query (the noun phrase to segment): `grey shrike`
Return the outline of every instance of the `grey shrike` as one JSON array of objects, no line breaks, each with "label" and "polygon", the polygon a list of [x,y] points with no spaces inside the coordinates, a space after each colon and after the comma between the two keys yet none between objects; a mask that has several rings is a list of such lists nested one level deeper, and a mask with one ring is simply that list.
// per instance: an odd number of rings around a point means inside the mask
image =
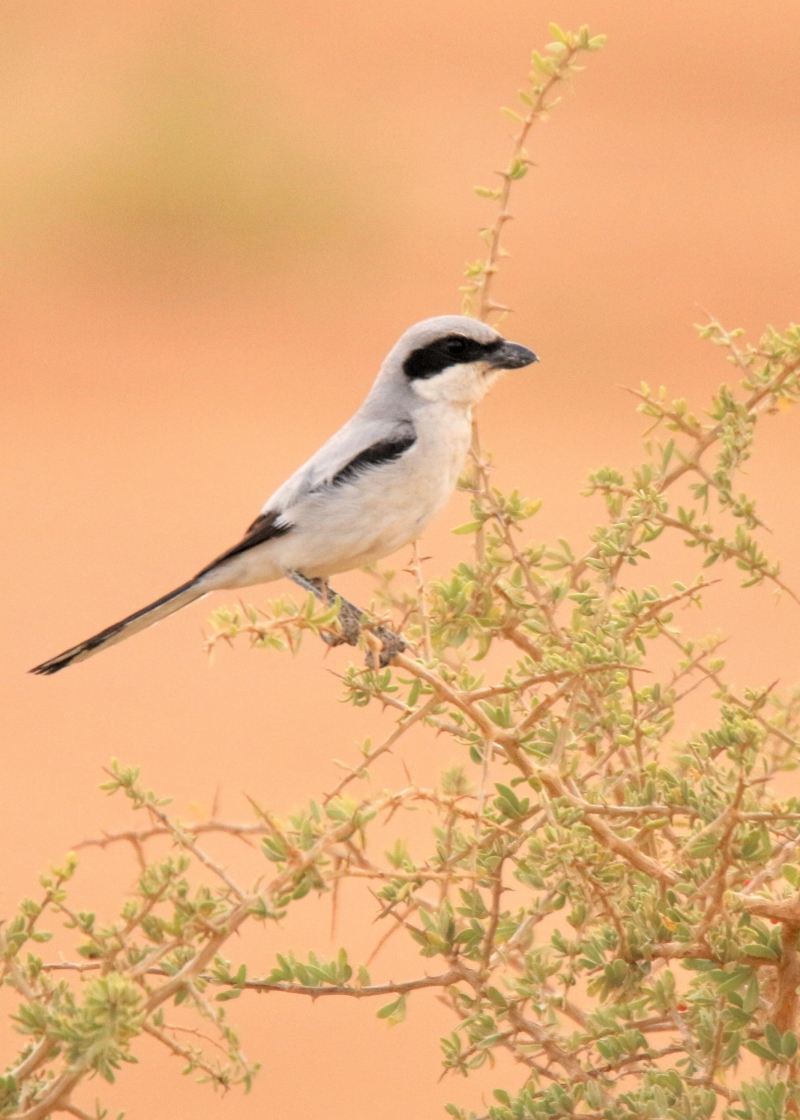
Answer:
[{"label": "grey shrike", "polygon": [[[450,315],[423,320],[405,332],[387,356],[366,399],[354,416],[274,493],[240,541],[203,568],[194,578],[142,609],[31,670],[35,674],[52,674],[123,640],[214,590],[240,588],[287,577],[325,599],[329,576],[371,563],[416,540],[453,493],[470,445],[472,411],[502,371],[528,366],[538,359],[530,349],[507,341],[492,328],[472,318]],[[356,637],[360,612],[355,610]],[[352,626],[346,640],[353,642]]]}]

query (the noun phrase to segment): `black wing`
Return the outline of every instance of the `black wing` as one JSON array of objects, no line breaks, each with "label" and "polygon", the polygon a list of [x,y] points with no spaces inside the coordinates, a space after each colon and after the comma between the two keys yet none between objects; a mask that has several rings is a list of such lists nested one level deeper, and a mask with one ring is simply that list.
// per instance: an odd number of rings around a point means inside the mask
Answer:
[{"label": "black wing", "polygon": [[[336,472],[326,485],[337,486],[346,484],[368,469],[396,461],[416,442],[416,434],[412,431],[378,441],[362,451]],[[199,572],[195,578],[202,576],[227,561],[269,540],[279,538],[292,530],[291,523],[279,523],[280,511],[269,511],[262,514],[251,524],[242,540],[224,552]]]},{"label": "black wing", "polygon": [[226,561],[235,557],[267,541],[286,535],[292,528],[291,524],[277,524],[282,514],[278,511],[269,511],[259,515],[249,527],[241,541],[224,552],[198,572],[196,578],[206,574]]},{"label": "black wing", "polygon": [[416,434],[412,432],[406,435],[399,435],[381,440],[362,451],[335,474],[330,481],[330,485],[337,486],[353,481],[355,477],[372,467],[380,466],[398,460],[416,441]]}]

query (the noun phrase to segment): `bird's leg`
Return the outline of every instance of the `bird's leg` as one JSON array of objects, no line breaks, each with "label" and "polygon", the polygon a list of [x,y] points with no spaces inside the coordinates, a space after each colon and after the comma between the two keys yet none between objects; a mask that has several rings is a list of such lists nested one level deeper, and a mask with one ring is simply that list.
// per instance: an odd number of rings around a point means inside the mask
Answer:
[{"label": "bird's leg", "polygon": [[[340,600],[339,622],[342,628],[342,638],[323,634],[323,639],[330,645],[346,644],[357,645],[365,614],[359,608],[331,589],[325,580],[310,578],[295,570],[286,573],[289,578],[304,590],[312,592],[322,602],[329,603],[332,596]],[[381,625],[368,627],[383,644],[378,660],[380,667],[386,667],[397,653],[403,652],[406,648],[406,640],[388,628]],[[374,654],[370,649],[367,654],[367,664],[369,668],[376,668]]]},{"label": "bird's leg", "polygon": [[309,578],[297,571],[291,571],[286,574],[292,581],[305,590],[311,592],[322,602],[328,605],[333,597],[338,597],[341,602],[339,621],[343,631],[341,639],[334,635],[323,635],[323,639],[330,645],[337,645],[345,643],[352,645],[357,645],[361,629],[361,621],[364,614],[355,605],[335,594],[325,580]]}]

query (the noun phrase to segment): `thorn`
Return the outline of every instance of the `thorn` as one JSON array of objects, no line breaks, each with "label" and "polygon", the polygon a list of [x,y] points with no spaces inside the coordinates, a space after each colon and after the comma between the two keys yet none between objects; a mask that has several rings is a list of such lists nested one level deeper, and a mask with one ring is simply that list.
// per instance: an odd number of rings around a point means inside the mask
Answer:
[{"label": "thorn", "polygon": [[720,323],[716,316],[711,313],[703,304],[695,300],[694,305],[709,319],[709,325],[712,323],[716,324]]}]

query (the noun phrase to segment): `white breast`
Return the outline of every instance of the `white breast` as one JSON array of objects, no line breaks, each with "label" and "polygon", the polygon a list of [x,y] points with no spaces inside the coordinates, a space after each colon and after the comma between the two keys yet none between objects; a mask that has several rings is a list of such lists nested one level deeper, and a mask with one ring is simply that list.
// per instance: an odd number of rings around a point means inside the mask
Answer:
[{"label": "white breast", "polygon": [[454,489],[468,451],[471,427],[471,410],[445,403],[424,408],[414,419],[417,438],[413,446],[397,461],[363,472],[352,481],[306,496],[287,512],[296,528],[271,546],[271,558],[285,569],[296,569],[313,578],[325,577],[379,560],[418,538],[431,519],[445,506]]}]

